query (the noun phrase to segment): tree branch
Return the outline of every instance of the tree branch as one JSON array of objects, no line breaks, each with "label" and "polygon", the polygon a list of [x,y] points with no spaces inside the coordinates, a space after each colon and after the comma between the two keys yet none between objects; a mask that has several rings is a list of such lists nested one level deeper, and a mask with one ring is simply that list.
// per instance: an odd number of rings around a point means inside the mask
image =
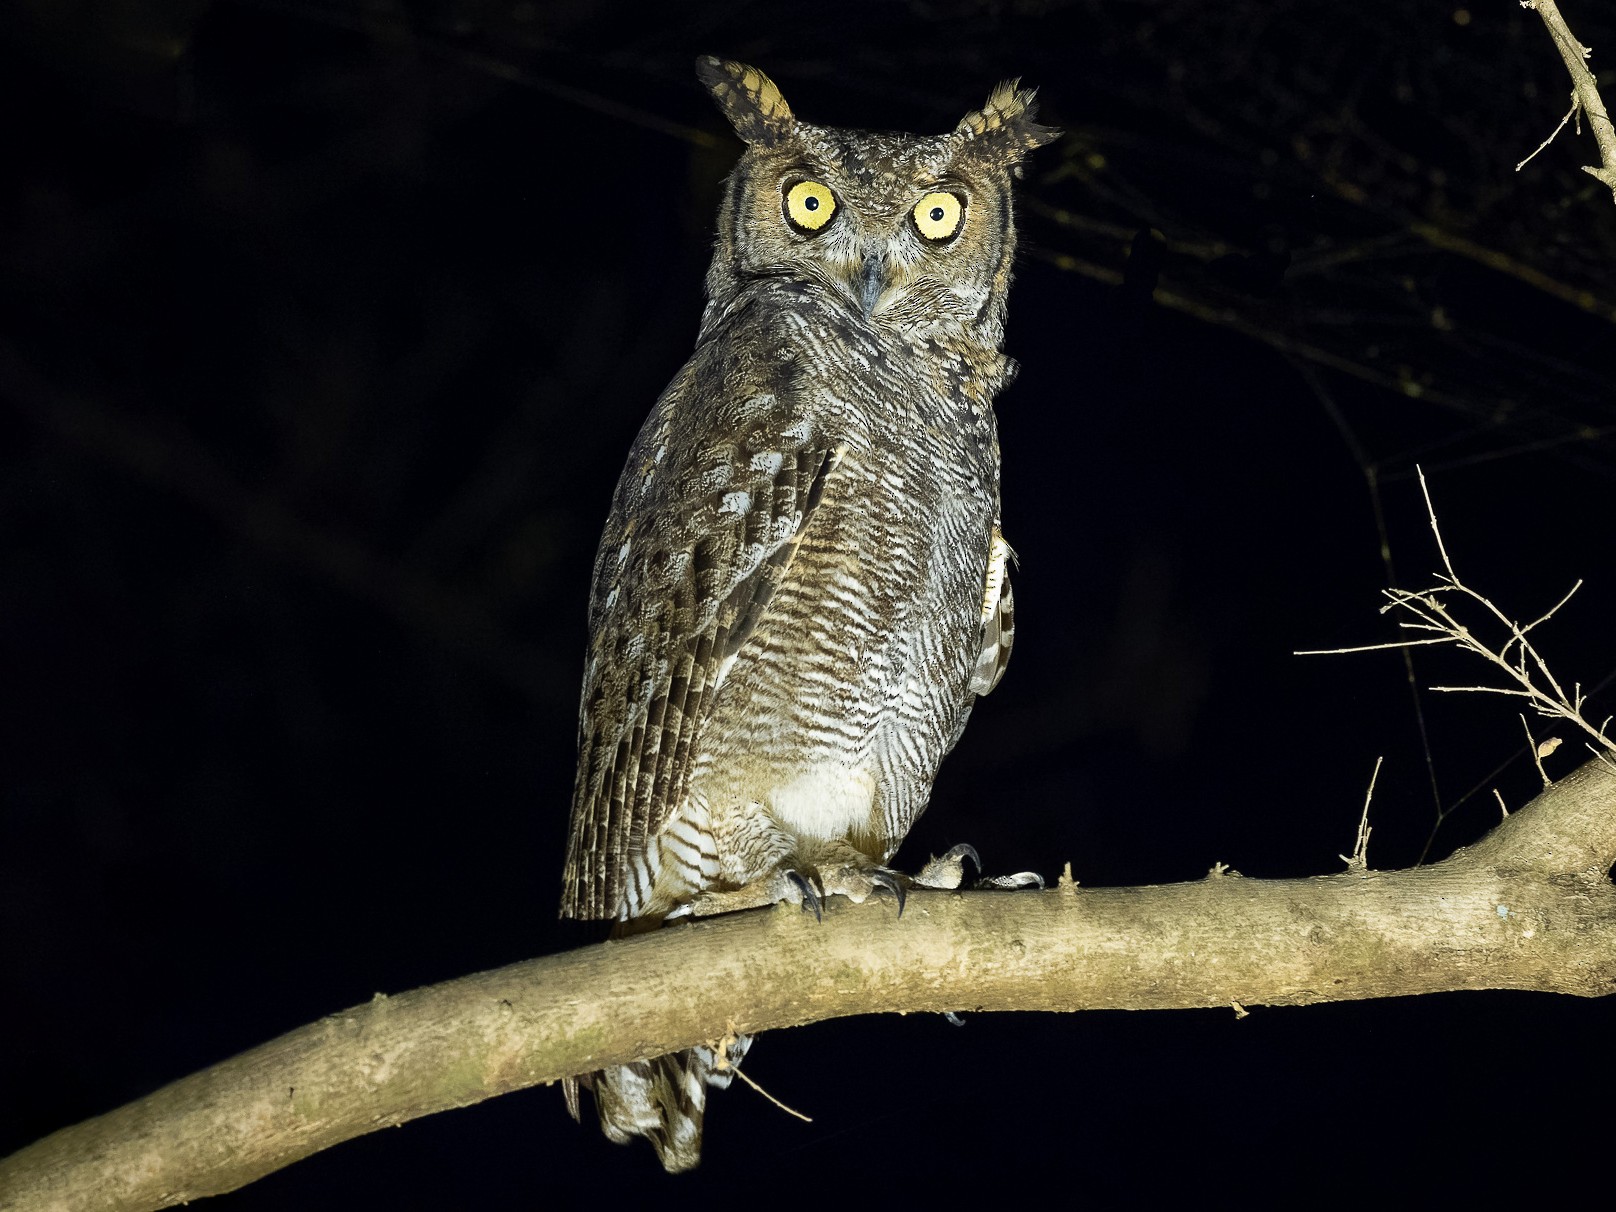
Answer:
[{"label": "tree branch", "polygon": [[855,1014],[926,1011],[1138,1009],[1307,1004],[1466,989],[1510,988],[1602,997],[1616,989],[1616,891],[1607,875],[1616,857],[1616,774],[1596,760],[1556,783],[1480,841],[1439,864],[1389,873],[1354,865],[1340,875],[1272,881],[1243,878],[1220,866],[1195,884],[1081,890],[1068,879],[1046,892],[912,892],[901,922],[890,901],[830,905],[823,925],[785,906],[684,924],[391,996],[330,1016],[90,1121],[63,1130],[0,1162],[0,1209],[153,1209],[234,1189],[294,1161],[363,1133],[565,1076],[714,1040],[728,1030],[770,1030]]},{"label": "tree branch", "polygon": [[1574,111],[1579,109],[1586,114],[1601,154],[1601,166],[1584,166],[1583,170],[1609,186],[1616,200],[1616,132],[1598,90],[1595,78],[1586,65],[1586,59],[1591,52],[1572,35],[1554,0],[1522,0],[1522,6],[1536,10],[1544,22],[1565,64],[1573,83],[1572,102]]}]

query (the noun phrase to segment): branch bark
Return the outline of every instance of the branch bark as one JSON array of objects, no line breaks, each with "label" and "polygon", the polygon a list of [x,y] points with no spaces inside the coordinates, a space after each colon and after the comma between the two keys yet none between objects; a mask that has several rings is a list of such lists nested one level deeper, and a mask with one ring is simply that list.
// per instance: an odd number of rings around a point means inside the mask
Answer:
[{"label": "branch bark", "polygon": [[1376,873],[1355,857],[1343,874],[1272,882],[1215,872],[1193,884],[1082,890],[1066,879],[1048,892],[913,892],[900,922],[890,901],[830,905],[823,924],[786,907],[700,921],[519,964],[371,1002],[325,1018],[90,1121],[62,1130],[0,1162],[0,1209],[155,1209],[237,1188],[294,1161],[363,1133],[565,1076],[714,1040],[728,1030],[770,1030],[853,1014],[926,1011],[1153,1009],[1340,1001],[1455,990],[1509,988],[1602,997],[1616,989],[1616,772],[1594,760],[1555,784],[1480,841],[1436,865]]},{"label": "branch bark", "polygon": [[1543,20],[1572,78],[1574,107],[1586,114],[1601,154],[1601,166],[1584,166],[1583,170],[1610,187],[1616,201],[1616,132],[1598,90],[1595,78],[1586,65],[1586,59],[1590,51],[1573,36],[1559,10],[1555,0],[1523,0],[1523,6],[1533,8]]}]

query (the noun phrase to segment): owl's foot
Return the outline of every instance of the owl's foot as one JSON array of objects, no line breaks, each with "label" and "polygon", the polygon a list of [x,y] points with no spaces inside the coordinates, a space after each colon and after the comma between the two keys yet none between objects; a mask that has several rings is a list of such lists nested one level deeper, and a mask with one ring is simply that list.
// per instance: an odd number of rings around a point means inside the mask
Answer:
[{"label": "owl's foot", "polygon": [[812,881],[801,873],[793,869],[785,872],[785,877],[799,892],[801,909],[812,911],[817,921],[822,921],[822,908],[821,897],[814,887]]},{"label": "owl's foot", "polygon": [[842,896],[859,904],[880,890],[894,897],[900,917],[905,907],[907,878],[843,846],[822,857],[827,860],[815,867],[781,868],[750,884],[731,891],[706,891],[668,915],[701,917],[783,903],[796,904],[822,921],[824,901],[831,896]]},{"label": "owl's foot", "polygon": [[913,877],[916,886],[943,890],[957,890],[963,882],[965,870],[964,863],[968,858],[979,873],[982,868],[980,856],[973,846],[963,843],[953,847],[943,855],[934,857]]},{"label": "owl's foot", "polygon": [[976,882],[975,888],[1018,889],[1034,887],[1042,891],[1046,886],[1044,878],[1036,872],[1026,871],[1003,876],[983,877]]},{"label": "owl's foot", "polygon": [[821,917],[821,897],[810,878],[794,869],[779,869],[751,883],[732,890],[711,890],[700,893],[668,915],[670,918],[682,916],[701,917],[740,911],[782,903],[796,904],[813,913],[817,919]]},{"label": "owl's foot", "polygon": [[897,901],[898,917],[902,916],[906,900],[905,877],[883,866],[853,862],[847,862],[820,867],[816,873],[824,895],[841,895],[856,903],[861,903],[878,891],[886,891]]},{"label": "owl's foot", "polygon": [[[932,858],[912,880],[916,886],[945,890],[957,890],[964,881],[964,862],[968,858],[978,872],[982,871],[981,859],[975,848],[968,844],[958,844],[941,856]],[[979,888],[1011,889],[1033,887],[1044,889],[1045,883],[1041,875],[1028,871],[1004,876],[984,877],[977,879],[973,886]]]}]

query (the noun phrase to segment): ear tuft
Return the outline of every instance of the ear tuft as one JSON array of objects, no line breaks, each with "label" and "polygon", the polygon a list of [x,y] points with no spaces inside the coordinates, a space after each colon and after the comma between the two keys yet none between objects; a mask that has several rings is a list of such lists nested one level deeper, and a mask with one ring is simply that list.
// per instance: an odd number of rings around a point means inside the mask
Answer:
[{"label": "ear tuft", "polygon": [[711,94],[742,140],[751,145],[772,146],[787,136],[796,124],[791,110],[774,82],[762,71],[748,65],[711,56],[704,56],[697,59],[696,70],[698,78]]},{"label": "ear tuft", "polygon": [[993,152],[1002,164],[1013,167],[1029,151],[1054,141],[1063,133],[1058,129],[1036,123],[1036,89],[1020,89],[1018,79],[999,83],[983,107],[966,115],[956,127],[955,136],[968,141],[980,141]]}]

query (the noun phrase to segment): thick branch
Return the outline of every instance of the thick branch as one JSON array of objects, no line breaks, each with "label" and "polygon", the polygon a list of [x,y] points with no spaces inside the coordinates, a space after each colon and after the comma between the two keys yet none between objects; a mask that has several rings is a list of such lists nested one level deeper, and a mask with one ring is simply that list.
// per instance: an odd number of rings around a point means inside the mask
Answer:
[{"label": "thick branch", "polygon": [[680,925],[373,1001],[314,1023],[91,1121],[63,1130],[0,1163],[0,1209],[151,1209],[233,1189],[307,1155],[366,1132],[560,1077],[716,1039],[727,1029],[769,1030],[854,1014],[898,1011],[1150,1009],[1337,1001],[1466,989],[1513,988],[1596,996],[1616,991],[1616,891],[1606,874],[1616,858],[1616,774],[1592,761],[1510,817],[1487,838],[1440,864],[1384,874],[1354,864],[1342,875],[1267,882],[1223,873],[1191,884],[1088,890],[1067,883],[1046,892],[912,893],[900,922],[890,901],[831,906],[824,923],[785,907]]}]

